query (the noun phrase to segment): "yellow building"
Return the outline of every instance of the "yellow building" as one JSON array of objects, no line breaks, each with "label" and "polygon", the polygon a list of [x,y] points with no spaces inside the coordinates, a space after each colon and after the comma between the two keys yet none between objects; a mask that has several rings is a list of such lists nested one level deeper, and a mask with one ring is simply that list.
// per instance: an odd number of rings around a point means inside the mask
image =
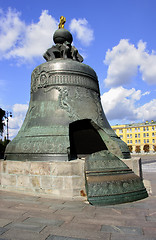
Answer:
[{"label": "yellow building", "polygon": [[146,121],[145,123],[135,123],[131,124],[119,125],[111,126],[112,128],[115,132],[129,147],[130,151],[134,153],[139,152],[137,153],[152,152],[150,153],[156,152],[156,121],[152,121],[150,122]]}]

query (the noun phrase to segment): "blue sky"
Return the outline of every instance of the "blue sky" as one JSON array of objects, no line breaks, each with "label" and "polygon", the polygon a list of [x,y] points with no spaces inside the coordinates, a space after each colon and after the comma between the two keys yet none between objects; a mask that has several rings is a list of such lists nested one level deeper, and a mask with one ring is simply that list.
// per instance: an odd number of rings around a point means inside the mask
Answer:
[{"label": "blue sky", "polygon": [[101,99],[106,116],[111,124],[115,124],[156,120],[156,94],[155,90],[156,80],[156,33],[155,29],[156,17],[155,11],[156,7],[156,0],[119,0],[75,1],[29,0],[25,1],[17,0],[0,0],[0,96],[0,107],[7,111],[13,111],[13,117],[9,122],[9,129],[10,137],[13,138],[17,133],[22,123],[28,107],[30,96],[30,91],[31,73],[35,67],[45,61],[42,56],[46,49],[52,46],[52,37],[53,33],[57,28],[60,16],[66,16],[66,21],[65,28],[71,31],[74,39],[73,43],[84,58],[84,63],[89,65],[96,71],[99,81],[101,95]]}]

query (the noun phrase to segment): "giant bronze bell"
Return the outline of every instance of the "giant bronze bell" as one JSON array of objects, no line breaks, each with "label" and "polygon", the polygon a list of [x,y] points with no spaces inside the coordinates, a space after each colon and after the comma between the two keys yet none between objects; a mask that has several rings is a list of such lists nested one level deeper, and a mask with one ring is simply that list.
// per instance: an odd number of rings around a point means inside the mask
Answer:
[{"label": "giant bronze bell", "polygon": [[84,157],[85,162],[86,188],[88,199],[91,204],[113,204],[138,200],[147,197],[147,193],[140,178],[133,173],[120,159],[130,158],[129,150],[127,146],[114,132],[111,128],[102,109],[98,80],[95,71],[90,67],[82,63],[83,59],[76,48],[71,45],[73,39],[71,33],[64,28],[65,18],[61,17],[59,29],[55,31],[53,38],[55,45],[48,49],[44,55],[47,62],[36,67],[32,73],[31,80],[31,97],[28,110],[23,124],[19,132],[12,142],[8,144],[5,154],[5,159],[9,160],[26,161],[68,161]]}]

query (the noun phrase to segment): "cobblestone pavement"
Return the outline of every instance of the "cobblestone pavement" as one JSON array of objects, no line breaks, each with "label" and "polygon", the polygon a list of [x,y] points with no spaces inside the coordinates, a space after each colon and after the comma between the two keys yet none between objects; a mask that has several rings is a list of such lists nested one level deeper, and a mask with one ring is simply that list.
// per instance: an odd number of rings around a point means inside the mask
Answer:
[{"label": "cobblestone pavement", "polygon": [[111,240],[156,240],[156,172],[149,172],[150,166],[148,166],[144,171],[144,178],[151,181],[152,189],[152,194],[147,198],[143,200],[131,203],[110,206],[100,207],[91,206],[85,202],[56,200],[48,198],[8,192],[4,191],[0,191],[0,240],[87,240],[96,239]]}]

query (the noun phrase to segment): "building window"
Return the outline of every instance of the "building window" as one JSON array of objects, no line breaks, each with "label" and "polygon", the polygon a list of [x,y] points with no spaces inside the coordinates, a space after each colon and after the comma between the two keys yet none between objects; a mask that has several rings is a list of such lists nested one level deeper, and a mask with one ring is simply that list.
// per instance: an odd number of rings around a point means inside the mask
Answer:
[{"label": "building window", "polygon": [[146,139],[144,139],[144,143],[146,143]]},{"label": "building window", "polygon": [[129,138],[129,134],[127,134],[127,138]]},{"label": "building window", "polygon": [[137,134],[135,134],[135,138],[137,138]]},{"label": "building window", "polygon": [[143,136],[146,137],[146,133],[144,133]]},{"label": "building window", "polygon": [[152,130],[154,131],[154,126],[152,126]]},{"label": "building window", "polygon": [[140,143],[140,139],[139,138],[138,143]]},{"label": "building window", "polygon": [[135,140],[135,143],[137,143],[137,140]]},{"label": "building window", "polygon": [[149,131],[149,129],[150,128],[146,127],[146,131]]},{"label": "building window", "polygon": [[130,138],[132,138],[132,134],[130,134]]},{"label": "building window", "polygon": [[140,138],[140,134],[138,134],[138,138]]},{"label": "building window", "polygon": [[156,133],[152,132],[152,136],[155,136],[155,134]]},{"label": "building window", "polygon": [[152,143],[155,143],[155,139],[152,139]]},{"label": "building window", "polygon": [[149,143],[149,139],[147,139],[147,143]]},{"label": "building window", "polygon": [[132,140],[130,140],[130,143],[132,143]]},{"label": "building window", "polygon": [[149,133],[147,133],[146,135],[148,138],[149,134]]},{"label": "building window", "polygon": [[126,142],[129,143],[129,140]]},{"label": "building window", "polygon": [[138,132],[140,132],[140,128],[138,128]]},{"label": "building window", "polygon": [[135,133],[137,130],[137,128],[135,128]]},{"label": "building window", "polygon": [[146,129],[147,128],[143,127],[143,131],[146,131]]}]

